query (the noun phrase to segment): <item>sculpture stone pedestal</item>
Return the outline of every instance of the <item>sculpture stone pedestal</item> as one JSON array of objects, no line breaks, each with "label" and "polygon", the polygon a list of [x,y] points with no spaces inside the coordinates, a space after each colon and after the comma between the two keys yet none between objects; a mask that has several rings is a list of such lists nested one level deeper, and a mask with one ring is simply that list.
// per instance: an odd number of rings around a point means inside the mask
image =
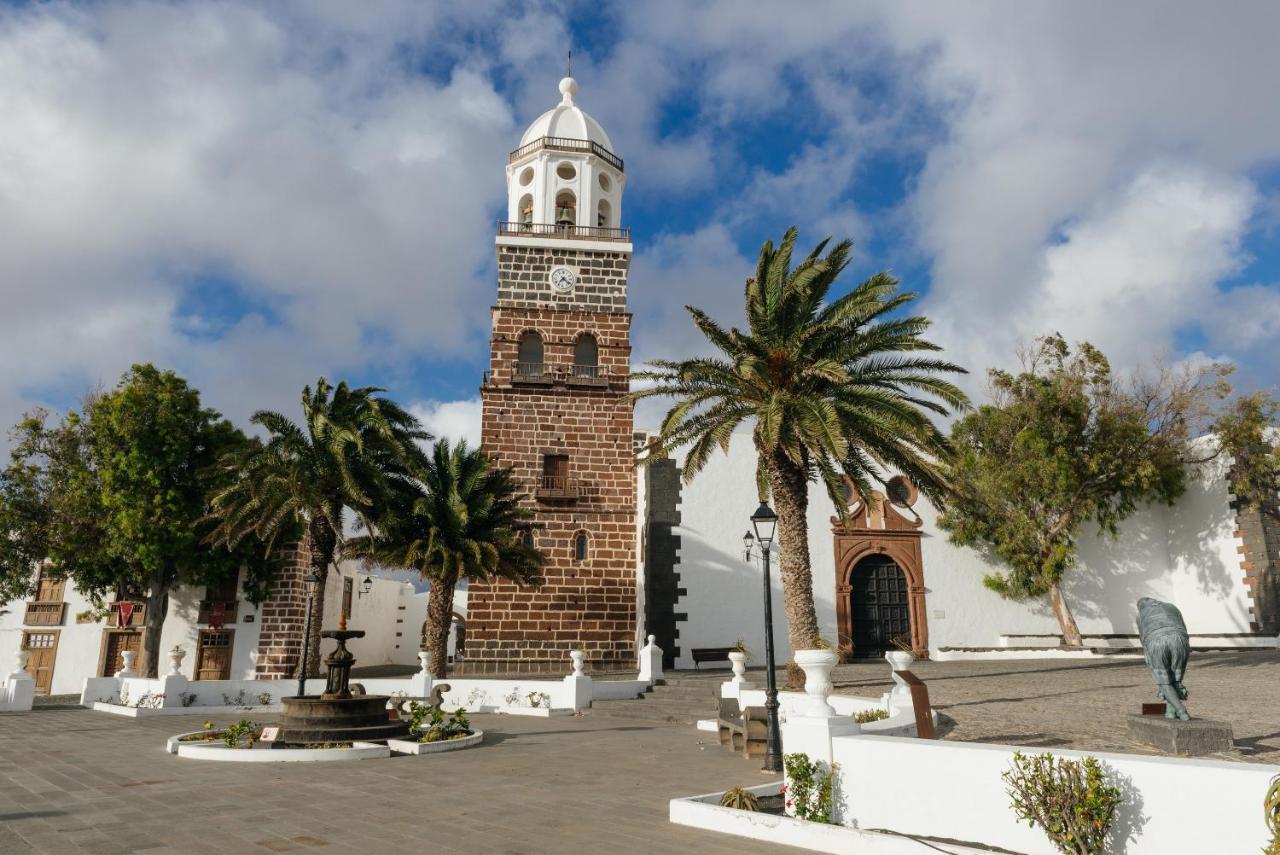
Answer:
[{"label": "sculpture stone pedestal", "polygon": [[1128,737],[1132,740],[1155,748],[1171,755],[1194,756],[1229,751],[1233,746],[1233,731],[1231,725],[1224,722],[1201,719],[1182,720],[1170,719],[1158,716],[1130,714],[1128,718]]}]

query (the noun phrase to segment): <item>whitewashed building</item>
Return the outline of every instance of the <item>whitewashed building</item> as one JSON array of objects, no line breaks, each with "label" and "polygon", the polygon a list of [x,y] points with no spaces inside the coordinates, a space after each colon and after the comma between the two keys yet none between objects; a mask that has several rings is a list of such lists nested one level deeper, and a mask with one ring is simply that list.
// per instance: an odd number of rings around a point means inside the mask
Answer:
[{"label": "whitewashed building", "polygon": [[[854,504],[850,522],[839,526],[824,487],[812,484],[808,520],[815,600],[823,636],[850,656],[880,656],[897,642],[934,658],[1012,647],[1051,648],[1061,644],[1059,625],[1047,603],[1010,601],[985,588],[982,579],[999,565],[977,550],[952,545],[937,524],[937,511],[907,485],[891,482],[899,489],[881,511]],[[1219,464],[1194,481],[1175,507],[1148,507],[1125,522],[1116,541],[1086,533],[1080,541],[1080,566],[1066,577],[1064,591],[1088,647],[1134,647],[1137,643],[1135,600],[1145,595],[1172,602],[1182,610],[1195,647],[1275,646],[1277,629],[1275,578],[1280,571],[1280,530],[1252,514],[1236,514]],[[749,433],[736,434],[727,455],[716,453],[692,483],[680,483],[679,456],[644,467],[641,484],[644,623],[676,667],[693,667],[692,651],[729,646],[741,638],[758,657],[763,655],[762,578],[758,547],[746,561],[742,542],[757,504],[755,486],[756,457]],[[790,654],[775,554],[773,580],[775,639],[779,658]]]},{"label": "whitewashed building", "polygon": [[[127,601],[109,602],[106,615],[95,613],[92,602],[69,582],[45,577],[39,578],[32,598],[5,603],[0,609],[0,650],[6,667],[17,649],[29,650],[27,669],[35,678],[37,694],[79,694],[85,678],[111,675],[122,668],[122,652],[140,650],[146,605]],[[328,578],[324,607],[316,612],[324,628],[335,628],[342,610],[347,611],[350,628],[365,630],[365,637],[348,642],[358,667],[396,665],[417,667],[429,593],[411,582],[365,574],[355,562],[346,562]],[[247,600],[238,584],[222,590],[200,586],[181,587],[172,592],[161,638],[161,652],[180,646],[188,652],[181,671],[191,680],[254,678],[259,647],[260,608]],[[466,589],[463,585],[455,596],[455,621],[449,649],[454,656],[456,631],[466,619]],[[326,654],[334,642],[324,641],[321,652]]]}]

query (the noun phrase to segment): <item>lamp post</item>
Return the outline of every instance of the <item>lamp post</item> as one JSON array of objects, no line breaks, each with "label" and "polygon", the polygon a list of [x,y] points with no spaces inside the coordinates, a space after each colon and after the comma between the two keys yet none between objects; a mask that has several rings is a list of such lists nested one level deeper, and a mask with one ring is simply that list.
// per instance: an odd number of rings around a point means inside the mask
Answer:
[{"label": "lamp post", "polygon": [[[766,502],[761,502],[760,507],[750,516],[756,540],[760,543],[763,561],[763,586],[765,633],[767,740],[763,771],[780,772],[783,768],[782,748],[779,722],[773,638],[771,595],[770,552],[776,529],[778,517]],[[744,536],[744,545],[749,558],[751,544],[751,531]]]},{"label": "lamp post", "polygon": [[361,583],[357,592],[358,598],[362,598],[366,594],[370,593],[373,584],[372,579],[370,574],[366,574]]},{"label": "lamp post", "polygon": [[313,568],[303,579],[307,595],[303,638],[302,653],[299,665],[298,687],[297,696],[301,697],[305,696],[305,685],[309,656],[310,640],[314,595],[320,581],[320,577],[317,571]]}]

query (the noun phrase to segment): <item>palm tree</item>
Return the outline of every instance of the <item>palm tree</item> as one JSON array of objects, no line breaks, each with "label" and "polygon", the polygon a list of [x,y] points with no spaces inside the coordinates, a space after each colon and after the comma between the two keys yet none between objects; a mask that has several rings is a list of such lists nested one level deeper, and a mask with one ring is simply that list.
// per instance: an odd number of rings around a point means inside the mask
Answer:
[{"label": "palm tree", "polygon": [[703,312],[689,305],[694,324],[720,354],[681,361],[656,360],[633,377],[655,383],[633,397],[671,396],[678,399],[663,421],[656,446],[659,454],[688,445],[682,473],[686,482],[699,472],[717,446],[727,452],[732,433],[749,420],[758,457],[757,484],[761,500],[772,495],[779,518],[780,565],[791,649],[810,649],[821,642],[813,597],[806,515],[809,481],[821,480],[841,518],[847,513],[849,485],[862,497],[872,497],[873,482],[882,482],[893,470],[908,476],[930,499],[941,501],[945,488],[940,462],[949,453],[948,441],[928,417],[968,406],[964,392],[940,375],[964,372],[958,365],[919,353],[941,349],[921,337],[930,323],[923,316],[889,317],[915,299],[915,294],[898,291],[898,281],[886,273],[874,275],[843,296],[828,302],[828,293],[848,263],[852,242],[843,240],[822,256],[830,239],[823,240],[798,266],[790,268],[797,231],[793,226],[776,249],[771,241],[762,246],[755,276],[746,281],[747,330],[725,329]]},{"label": "palm tree", "polygon": [[543,557],[531,544],[530,511],[519,506],[521,497],[510,469],[493,466],[485,453],[462,442],[453,447],[442,438],[415,477],[398,480],[392,498],[372,533],[350,540],[344,552],[389,566],[416,569],[430,584],[425,641],[434,677],[446,677],[448,635],[452,617],[455,586],[464,578],[492,579],[507,578],[522,584],[539,584]]},{"label": "palm tree", "polygon": [[[343,514],[347,508],[363,521],[371,520],[388,494],[393,478],[419,464],[425,457],[416,442],[431,440],[414,417],[391,400],[379,396],[377,387],[350,388],[344,381],[334,387],[322,376],[314,388],[304,387],[302,398],[303,421],[300,426],[276,411],[258,411],[251,419],[269,433],[265,443],[255,444],[221,462],[231,476],[230,484],[212,496],[212,515],[217,523],[211,538],[233,549],[248,534],[261,538],[269,555],[280,544],[298,540],[319,580],[315,602],[323,604],[327,577],[343,537]],[[307,673],[318,671],[320,622],[312,624]]]}]

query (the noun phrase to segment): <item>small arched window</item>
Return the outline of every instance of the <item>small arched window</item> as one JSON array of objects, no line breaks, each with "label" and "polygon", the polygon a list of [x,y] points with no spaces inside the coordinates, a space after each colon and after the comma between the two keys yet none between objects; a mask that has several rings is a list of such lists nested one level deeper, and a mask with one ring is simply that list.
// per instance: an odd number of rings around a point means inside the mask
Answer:
[{"label": "small arched window", "polygon": [[573,372],[575,377],[594,379],[598,373],[598,344],[596,338],[589,333],[582,333],[575,342],[574,349]]},{"label": "small arched window", "polygon": [[575,560],[581,562],[587,560],[588,554],[588,534],[584,531],[580,531],[575,535],[574,542],[574,554]]},{"label": "small arched window", "polygon": [[521,197],[518,206],[518,222],[523,225],[528,225],[533,223],[533,198],[531,194],[526,194]]},{"label": "small arched window", "polygon": [[597,217],[597,227],[604,228],[610,227],[611,223],[611,207],[609,201],[601,199],[598,204]]},{"label": "small arched window", "polygon": [[520,530],[517,535],[519,542],[524,546],[530,548],[534,547],[534,541],[532,529],[525,528]]},{"label": "small arched window", "polygon": [[542,337],[537,332],[527,331],[520,336],[518,349],[517,376],[544,376],[544,351]]},{"label": "small arched window", "polygon": [[566,226],[572,226],[577,224],[576,197],[572,191],[564,190],[556,195],[556,206],[555,221],[557,225]]}]

